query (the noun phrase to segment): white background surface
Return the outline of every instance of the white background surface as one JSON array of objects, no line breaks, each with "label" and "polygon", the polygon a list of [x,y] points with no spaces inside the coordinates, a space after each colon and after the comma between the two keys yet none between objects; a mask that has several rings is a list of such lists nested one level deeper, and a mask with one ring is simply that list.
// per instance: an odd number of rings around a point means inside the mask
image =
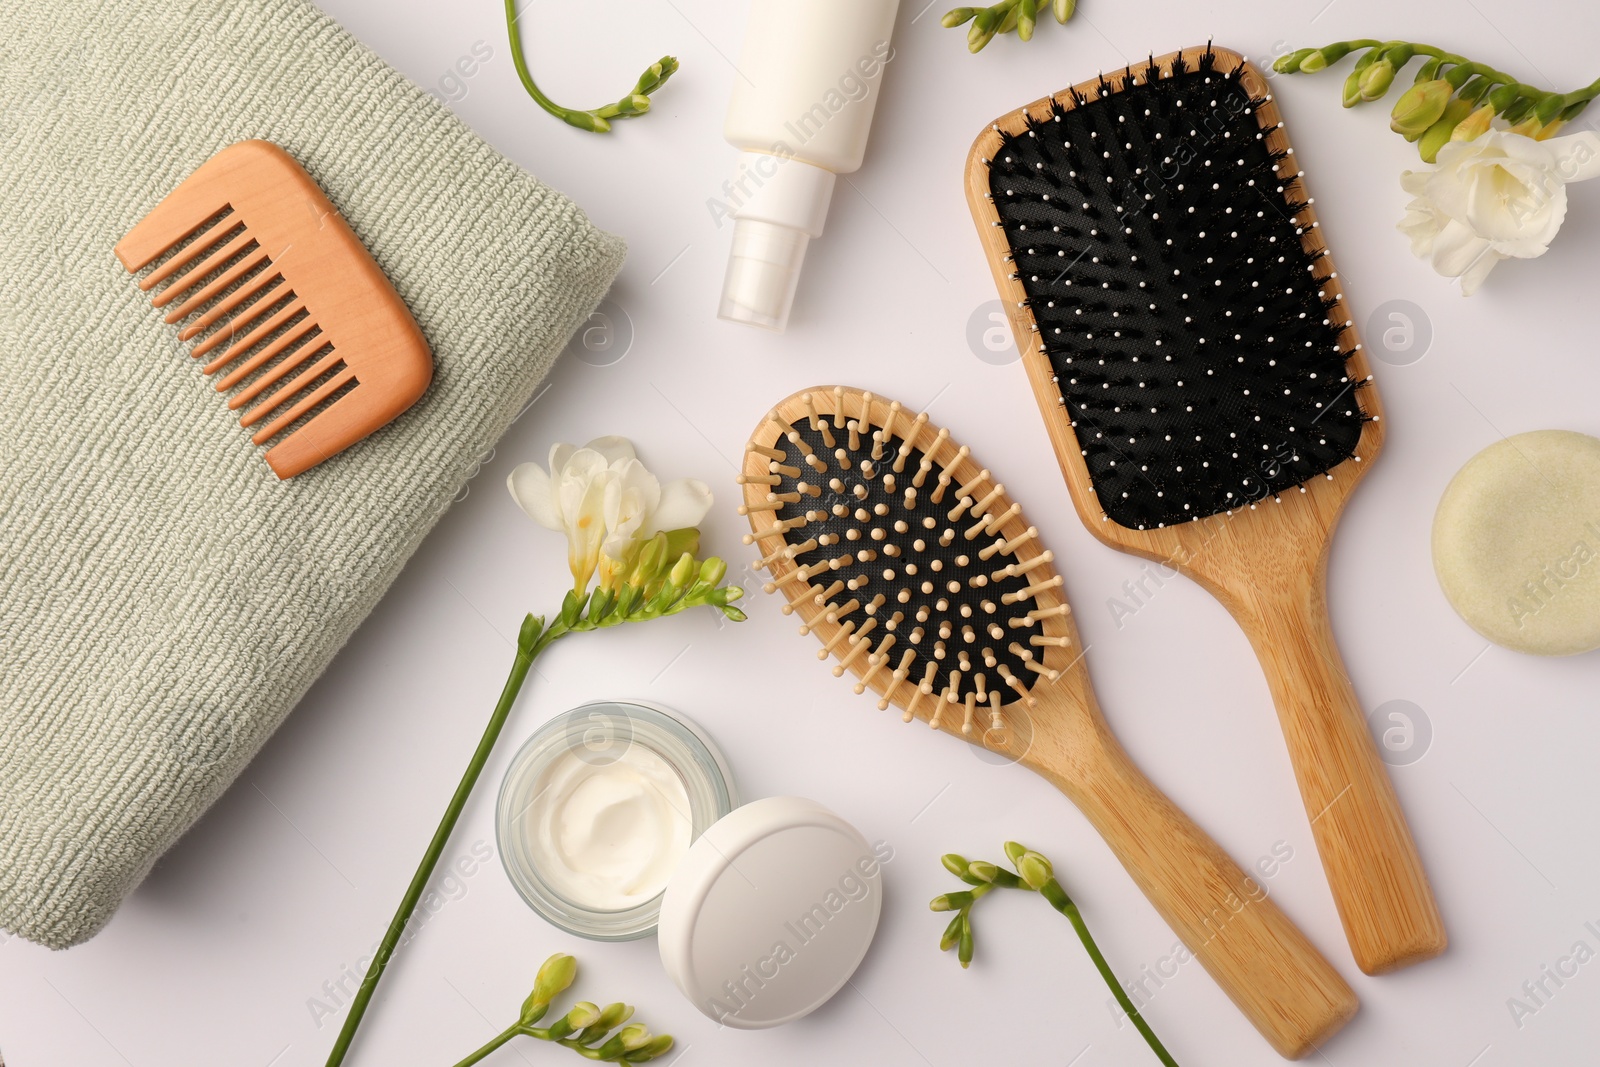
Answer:
[{"label": "white background surface", "polygon": [[[1142,4],[1087,0],[1069,28],[1043,23],[1032,45],[1002,38],[978,56],[907,0],[865,168],[839,187],[825,237],[814,243],[789,333],[773,337],[714,319],[728,236],[707,210],[734,158],[719,132],[742,31],[743,4],[708,0],[532,4],[530,61],[552,95],[583,107],[611,99],[662,52],[684,63],[650,115],[601,138],[568,129],[534,107],[516,81],[496,3],[327,0],[329,12],[408,76],[431,88],[481,39],[494,51],[452,106],[477,131],[630,242],[629,261],[612,296],[635,334],[625,359],[606,367],[568,358],[346,650],[230,792],[161,863],[99,938],[59,955],[15,939],[0,945],[0,1047],[11,1066],[320,1065],[344,1014],[315,1019],[314,999],[377,941],[500,688],[521,613],[555,606],[566,582],[559,539],[524,518],[501,487],[514,462],[544,458],[551,442],[625,432],[662,477],[701,476],[719,492],[706,547],[742,559],[732,475],[744,438],[770,403],[803,386],[838,380],[923,406],[1003,477],[1058,554],[1107,716],[1143,768],[1245,865],[1285,842],[1294,855],[1267,887],[1361,994],[1362,1013],[1313,1060],[1346,1067],[1595,1063],[1600,962],[1590,962],[1518,1027],[1506,1002],[1600,923],[1595,655],[1545,662],[1489,647],[1450,612],[1431,575],[1427,531],[1446,480],[1473,453],[1506,434],[1550,426],[1600,433],[1600,369],[1591,340],[1600,186],[1574,188],[1567,228],[1543,261],[1501,265],[1481,294],[1466,301],[1409,254],[1394,226],[1405,204],[1397,176],[1416,154],[1386,129],[1386,104],[1342,112],[1339,74],[1273,80],[1360,322],[1387,300],[1411,300],[1432,324],[1432,346],[1416,364],[1376,367],[1390,422],[1387,451],[1354,500],[1334,545],[1330,596],[1337,634],[1364,705],[1413,701],[1432,724],[1426,755],[1392,771],[1454,939],[1444,957],[1388,978],[1365,978],[1352,964],[1320,870],[1261,674],[1243,636],[1211,598],[1180,578],[1118,628],[1106,604],[1142,565],[1093,541],[1073,515],[1020,367],[980,361],[966,342],[969,317],[995,294],[961,194],[961,167],[971,138],[993,117],[1096,72],[1210,38],[1264,61],[1277,50],[1365,35],[1429,40],[1562,90],[1596,76],[1600,15],[1592,5],[1352,0]],[[1118,974],[1130,980],[1169,952],[1175,940],[1081,816],[1039,778],[983,762],[952,739],[905,726],[834,679],[758,590],[746,625],[719,627],[708,613],[562,644],[541,661],[446,855],[493,843],[492,801],[510,754],[541,720],[590,698],[648,696],[698,719],[724,746],[747,797],[792,793],[816,797],[892,847],[883,928],[855,981],[815,1016],[776,1032],[721,1031],[682,1000],[660,969],[653,941],[596,946],[559,934],[521,905],[495,859],[458,883],[390,973],[349,1063],[450,1064],[510,1021],[547,953],[574,951],[584,967],[576,995],[637,1003],[641,1020],[679,1036],[678,1062],[960,1064],[992,1059],[1083,1067],[1154,1062],[1131,1027],[1115,1025],[1104,988],[1063,920],[1020,894],[985,903],[977,917],[977,961],[966,973],[934,947],[944,922],[924,905],[954,884],[936,858],[948,849],[999,859],[1001,841],[1018,837],[1052,856]],[[1157,992],[1146,1013],[1181,1064],[1256,1065],[1279,1061],[1201,970],[1191,962]],[[497,1053],[490,1064],[576,1062],[529,1041]]]}]

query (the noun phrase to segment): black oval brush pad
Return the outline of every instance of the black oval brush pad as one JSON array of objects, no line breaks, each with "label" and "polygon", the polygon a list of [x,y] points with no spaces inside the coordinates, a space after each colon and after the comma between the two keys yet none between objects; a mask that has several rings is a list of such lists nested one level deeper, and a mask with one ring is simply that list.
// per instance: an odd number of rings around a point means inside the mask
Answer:
[{"label": "black oval brush pad", "polygon": [[[1014,559],[1008,554],[978,555],[1001,537],[981,534],[970,540],[964,534],[978,521],[964,509],[952,520],[961,500],[953,484],[934,500],[943,463],[933,462],[910,508],[903,498],[925,460],[922,450],[911,446],[902,458],[894,446],[883,451],[880,461],[871,460],[873,441],[863,435],[858,448],[848,449],[850,432],[823,419],[816,429],[803,419],[794,424],[797,442],[781,438],[774,445],[786,454],[781,464],[801,472],[797,477],[782,473],[772,492],[799,496],[784,512],[817,515],[791,536],[798,542],[827,537],[839,539],[795,555],[799,566],[817,565],[848,557],[850,562],[817,574],[811,581],[824,588],[839,580],[846,586],[830,599],[831,608],[855,599],[885,632],[897,634],[900,648],[917,652],[914,677],[921,677],[926,661],[938,660],[942,672],[956,667],[964,651],[973,666],[962,674],[985,671],[998,687],[1000,676],[993,660],[1031,687],[1035,677],[1009,645],[1026,641],[1028,632],[1007,625],[1035,606],[1030,600],[1008,605],[1003,598],[1020,593],[1033,580],[1026,576],[993,576]],[[826,463],[827,472],[817,472],[804,461],[810,452]],[[998,624],[1005,633],[994,639],[987,627]],[[941,639],[940,624],[950,624],[950,636]],[[898,459],[903,470],[896,476],[891,469]],[[885,475],[894,479],[894,490],[885,486]],[[821,490],[813,497],[802,485]]]}]

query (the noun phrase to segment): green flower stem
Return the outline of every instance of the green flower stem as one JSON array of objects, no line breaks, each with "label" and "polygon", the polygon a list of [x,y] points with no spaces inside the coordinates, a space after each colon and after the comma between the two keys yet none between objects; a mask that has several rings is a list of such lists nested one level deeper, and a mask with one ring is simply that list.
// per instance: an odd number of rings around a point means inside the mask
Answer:
[{"label": "green flower stem", "polygon": [[1167,1067],[1177,1067],[1176,1062],[1163,1046],[1115,976],[1091,935],[1078,909],[1054,875],[1049,859],[1015,842],[1005,842],[1005,853],[1017,871],[1015,875],[985,861],[970,861],[958,854],[947,854],[940,859],[946,869],[974,888],[939,895],[930,902],[930,909],[936,912],[956,912],[938,943],[942,952],[956,946],[960,964],[964,968],[971,962],[973,950],[971,912],[979,899],[996,889],[1009,888],[1038,893],[1069,920],[1100,975],[1120,1006],[1161,1063]]},{"label": "green flower stem", "polygon": [[541,651],[566,631],[553,627],[546,631],[535,616],[528,615],[523,624],[513,665],[491,718],[388,928],[351,1005],[348,1015],[327,1061],[327,1067],[337,1067],[342,1063],[377,986],[420,899],[524,683],[534,660]]},{"label": "green flower stem", "polygon": [[601,1047],[585,1044],[578,1036],[555,1038],[549,1028],[535,1028],[524,1026],[520,1022],[511,1026],[457,1063],[452,1067],[471,1067],[517,1036],[524,1035],[563,1046],[576,1052],[588,1059],[605,1062],[615,1062],[617,1057],[609,1057],[601,1051]]},{"label": "green flower stem", "polygon": [[553,101],[538,87],[532,76],[525,59],[518,25],[519,17],[514,0],[506,0],[506,13],[511,53],[518,76],[526,90],[539,106],[552,115],[580,128],[592,128],[592,123],[576,121],[577,113]]},{"label": "green flower stem", "polygon": [[[1570,119],[1578,112],[1565,113],[1571,109],[1585,105],[1600,95],[1600,78],[1585,86],[1562,95],[1530,85],[1507,73],[1429,44],[1398,41],[1383,41],[1368,38],[1338,42],[1307,51],[1307,55],[1322,53],[1341,58],[1352,51],[1372,49],[1361,61],[1367,62],[1394,49],[1404,49],[1403,55],[1395,55],[1395,67],[1401,67],[1415,55],[1430,57],[1422,68],[1422,79],[1443,77],[1459,88],[1475,77],[1484,78],[1490,86],[1503,86],[1512,98],[1524,97],[1540,102],[1552,97],[1560,100],[1563,116]],[[1295,53],[1279,59],[1273,66],[1283,72],[1301,72],[1300,61],[1306,57]],[[1292,65],[1285,62],[1299,55]]]},{"label": "green flower stem", "polygon": [[514,1024],[481,1047],[458,1062],[454,1067],[470,1067],[478,1062],[519,1034],[521,1030],[520,1024]]},{"label": "green flower stem", "polygon": [[1117,980],[1089,931],[1078,909],[1058,881],[1052,878],[1041,887],[1039,892],[1054,908],[1069,920],[1098,971],[1118,1002],[1164,1067],[1177,1067],[1176,1062],[1167,1051],[1134,1005],[1121,984]]},{"label": "green flower stem", "polygon": [[[325,1066],[340,1066],[369,1003],[498,738],[535,659],[555,641],[569,634],[672,615],[694,607],[713,606],[732,621],[743,621],[744,613],[732,604],[744,595],[740,587],[716,585],[726,573],[726,565],[714,556],[697,565],[690,553],[683,553],[669,571],[661,572],[667,535],[657,533],[649,566],[630,575],[638,583],[598,590],[582,596],[568,591],[560,614],[547,626],[543,618],[527,614],[520,629],[514,663],[491,718],[352,1002],[349,1013]],[[535,1033],[520,1023],[512,1031]],[[545,1040],[556,1039],[546,1031]]]},{"label": "green flower stem", "polygon": [[645,70],[628,94],[614,103],[587,110],[568,108],[557,103],[546,95],[534,81],[524,56],[519,25],[520,14],[516,9],[516,0],[506,0],[505,8],[510,47],[516,71],[525,89],[541,108],[570,125],[590,132],[603,133],[611,130],[610,119],[646,114],[650,107],[650,95],[662,86],[678,68],[678,61],[670,56],[664,57]]}]

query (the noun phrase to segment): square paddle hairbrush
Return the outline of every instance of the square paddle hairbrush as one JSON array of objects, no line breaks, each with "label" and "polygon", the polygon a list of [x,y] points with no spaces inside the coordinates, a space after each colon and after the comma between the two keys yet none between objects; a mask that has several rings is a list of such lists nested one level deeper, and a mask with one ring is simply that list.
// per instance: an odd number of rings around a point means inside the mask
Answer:
[{"label": "square paddle hairbrush", "polygon": [[1000,118],[977,138],[965,177],[970,206],[1076,510],[1093,533],[1113,547],[1177,567],[1216,595],[1246,630],[1266,670],[1315,839],[1354,955],[1364,971],[1376,974],[1439,954],[1446,938],[1416,849],[1334,643],[1325,605],[1325,572],[1331,534],[1344,503],[1382,444],[1381,410],[1332,262],[1276,105],[1262,76],[1238,54],[1209,46],[1177,52],[1076,86]]},{"label": "square paddle hairbrush", "polygon": [[253,139],[223,149],[188,176],[116,245],[116,255],[131,274],[157,263],[138,283],[166,313],[167,323],[183,323],[179,340],[194,340],[193,357],[207,357],[203,372],[217,376],[216,391],[229,392],[228,408],[242,409],[241,426],[259,426],[250,440],[257,445],[272,444],[263,457],[280,479],[287,479],[340,452],[394,419],[421,397],[432,377],[431,351],[411,315],[381,269],[311,177],[286,151],[268,142]]}]

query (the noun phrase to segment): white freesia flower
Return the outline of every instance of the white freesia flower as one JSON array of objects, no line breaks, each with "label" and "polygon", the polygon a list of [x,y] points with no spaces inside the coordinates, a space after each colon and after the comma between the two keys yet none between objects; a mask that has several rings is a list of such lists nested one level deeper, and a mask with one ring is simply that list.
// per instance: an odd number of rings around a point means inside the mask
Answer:
[{"label": "white freesia flower", "polygon": [[1414,196],[1398,228],[1410,236],[1413,254],[1425,259],[1444,277],[1459,279],[1464,296],[1474,292],[1500,259],[1534,258],[1544,254],[1565,218],[1567,203],[1566,184],[1600,175],[1600,137],[1591,131],[1542,141],[1507,130],[1492,130],[1474,139],[1448,142],[1439,151],[1435,169],[1402,174],[1402,187]]},{"label": "white freesia flower", "polygon": [[619,436],[597,438],[582,447],[557,443],[551,450],[548,470],[532,462],[519,465],[508,476],[508,489],[518,504],[538,524],[566,533],[575,588],[581,595],[598,567],[605,581],[608,570],[620,562],[631,545],[660,533],[697,527],[712,506],[712,496],[707,484],[684,478],[663,485],[638,459],[631,441]]}]

